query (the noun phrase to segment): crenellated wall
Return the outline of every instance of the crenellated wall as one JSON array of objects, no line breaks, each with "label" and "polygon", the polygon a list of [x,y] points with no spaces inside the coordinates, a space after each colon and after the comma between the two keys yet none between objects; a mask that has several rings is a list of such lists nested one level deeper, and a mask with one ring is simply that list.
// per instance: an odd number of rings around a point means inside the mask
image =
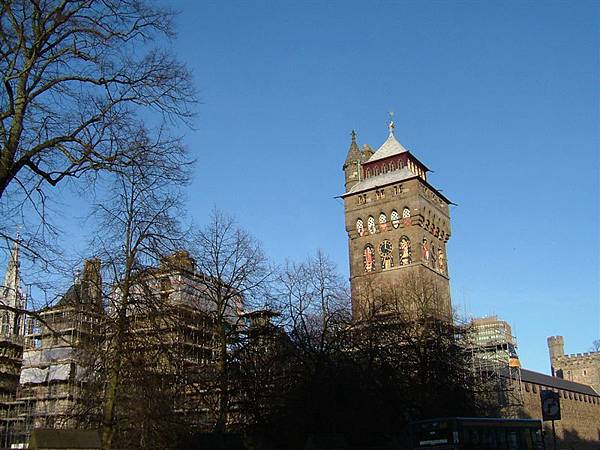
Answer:
[{"label": "crenellated wall", "polygon": [[[558,393],[560,397],[561,415],[561,420],[555,421],[555,427],[557,435],[557,449],[600,450],[600,396],[576,391],[577,386],[571,389],[563,389],[555,384],[551,377],[536,374],[549,380],[547,384],[523,380],[521,384],[523,400],[523,405],[520,418],[527,418],[542,419],[540,390],[552,390]],[[548,421],[544,423],[546,449],[553,449],[551,422]],[[592,390],[584,389],[588,392]]]},{"label": "crenellated wall", "polygon": [[557,351],[558,346],[557,343],[564,346],[564,339],[560,336],[553,336],[548,338],[548,342],[551,366],[553,375],[567,380],[585,384],[591,386],[594,390],[600,394],[600,352],[589,352],[570,354],[564,354],[564,351]]}]

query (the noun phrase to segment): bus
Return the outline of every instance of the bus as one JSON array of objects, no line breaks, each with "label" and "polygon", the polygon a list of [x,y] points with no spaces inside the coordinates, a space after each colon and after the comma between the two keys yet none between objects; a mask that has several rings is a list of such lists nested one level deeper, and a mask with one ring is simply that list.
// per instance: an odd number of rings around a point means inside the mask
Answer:
[{"label": "bus", "polygon": [[449,417],[418,421],[410,424],[411,450],[545,450],[544,442],[542,434],[542,420],[518,419],[483,418],[455,417]]}]

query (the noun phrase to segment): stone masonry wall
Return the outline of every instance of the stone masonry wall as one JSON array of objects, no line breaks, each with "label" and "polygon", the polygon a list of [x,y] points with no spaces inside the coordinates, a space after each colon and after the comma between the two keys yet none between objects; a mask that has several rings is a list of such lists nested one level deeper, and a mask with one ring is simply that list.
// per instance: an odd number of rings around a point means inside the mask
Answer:
[{"label": "stone masonry wall", "polygon": [[573,381],[591,386],[600,394],[600,352],[584,353],[565,355],[552,358],[551,363],[556,375],[569,381]]},{"label": "stone masonry wall", "polygon": [[[542,419],[540,389],[550,389],[559,392],[561,408],[561,421],[555,421],[557,437],[557,450],[563,449],[567,450],[600,450],[600,396],[594,396],[558,389],[553,389],[535,384],[523,382],[523,403],[522,418]],[[553,450],[551,422],[544,422],[546,449]]]}]

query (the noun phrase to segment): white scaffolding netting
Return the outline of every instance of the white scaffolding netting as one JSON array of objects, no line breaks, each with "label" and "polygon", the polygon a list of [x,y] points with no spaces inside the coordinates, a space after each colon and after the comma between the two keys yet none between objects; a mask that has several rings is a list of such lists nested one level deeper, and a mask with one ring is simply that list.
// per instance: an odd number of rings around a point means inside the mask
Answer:
[{"label": "white scaffolding netting", "polygon": [[50,364],[59,361],[73,358],[74,350],[72,347],[56,347],[54,348],[29,350],[24,352],[23,359],[23,366],[24,368]]},{"label": "white scaffolding netting", "polygon": [[27,384],[34,384],[41,383],[45,382],[47,377],[48,369],[44,368],[45,369],[37,368],[26,368],[21,371],[20,380],[20,385]]}]

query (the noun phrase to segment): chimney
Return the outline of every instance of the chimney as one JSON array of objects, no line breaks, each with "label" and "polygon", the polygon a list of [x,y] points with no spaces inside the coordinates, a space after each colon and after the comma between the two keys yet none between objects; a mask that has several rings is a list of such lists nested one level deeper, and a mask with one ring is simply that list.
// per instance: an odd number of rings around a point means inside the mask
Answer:
[{"label": "chimney", "polygon": [[82,303],[84,303],[96,306],[98,310],[102,310],[102,294],[101,275],[100,271],[101,267],[101,261],[97,258],[85,260],[83,272],[81,279],[81,291]]}]

